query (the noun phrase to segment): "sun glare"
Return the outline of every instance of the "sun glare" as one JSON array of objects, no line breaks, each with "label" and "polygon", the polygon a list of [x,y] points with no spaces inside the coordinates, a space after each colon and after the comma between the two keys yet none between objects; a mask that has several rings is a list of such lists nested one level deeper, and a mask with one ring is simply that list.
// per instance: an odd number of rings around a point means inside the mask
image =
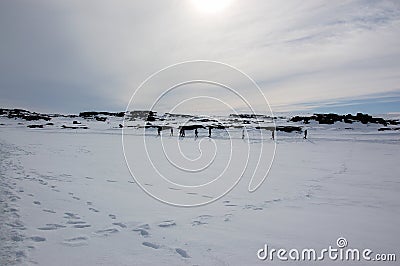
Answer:
[{"label": "sun glare", "polygon": [[208,13],[216,13],[221,12],[231,4],[232,0],[193,0],[193,1],[195,5],[201,12]]}]

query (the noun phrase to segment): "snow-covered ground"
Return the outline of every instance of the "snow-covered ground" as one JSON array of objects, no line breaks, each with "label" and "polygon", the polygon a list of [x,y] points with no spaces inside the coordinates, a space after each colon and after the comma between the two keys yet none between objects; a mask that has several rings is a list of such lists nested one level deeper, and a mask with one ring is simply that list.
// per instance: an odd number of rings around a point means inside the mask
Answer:
[{"label": "snow-covered ground", "polygon": [[[90,129],[62,129],[50,126],[42,129],[27,129],[28,122],[1,118],[0,137],[0,264],[49,265],[298,265],[297,261],[260,261],[256,252],[266,244],[271,248],[299,249],[308,248],[321,249],[336,245],[338,237],[346,237],[349,247],[363,249],[368,248],[377,253],[395,253],[399,261],[400,187],[400,131],[378,132],[378,125],[351,124],[319,125],[312,123],[308,125],[309,139],[305,140],[297,133],[277,133],[275,159],[266,181],[253,194],[247,191],[252,173],[246,171],[236,187],[217,201],[198,207],[176,207],[161,202],[146,194],[135,181],[128,169],[122,148],[120,119],[108,123],[80,121]],[[185,139],[172,136],[165,130],[161,139],[155,129],[147,129],[144,137],[142,128],[128,128],[125,137],[128,164],[146,190],[156,193],[158,184],[152,169],[146,165],[147,156],[143,151],[144,140],[158,170],[171,175],[175,182],[195,185],[206,181],[221,171],[231,150],[237,154],[229,166],[228,179],[240,174],[249,149],[255,152],[262,143],[268,152],[275,146],[269,131],[261,131],[263,139],[259,138],[260,131],[250,129],[242,140],[242,129],[214,130],[212,140],[208,139],[206,130],[199,130],[199,138],[195,140],[192,132],[187,132]],[[199,177],[167,168],[169,162],[160,148],[163,143],[173,160],[180,160],[172,146],[179,144],[182,152],[190,159],[204,154],[205,161],[216,155],[206,175]],[[217,196],[219,192],[208,194],[204,191],[178,190],[172,186],[169,197],[187,197],[183,200],[194,204]],[[336,265],[342,262],[326,259],[317,265]],[[367,262],[371,265],[395,265],[399,262]],[[55,124],[72,124],[70,118],[60,118]],[[271,154],[267,154],[260,167],[269,166]],[[346,265],[365,265],[365,262],[345,262]],[[249,169],[256,166],[250,154]]]}]

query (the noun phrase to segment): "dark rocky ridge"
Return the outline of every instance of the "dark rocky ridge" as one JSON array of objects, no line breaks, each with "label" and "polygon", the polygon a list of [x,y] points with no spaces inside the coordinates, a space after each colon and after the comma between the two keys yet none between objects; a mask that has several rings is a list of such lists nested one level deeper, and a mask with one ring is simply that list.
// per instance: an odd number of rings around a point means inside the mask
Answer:
[{"label": "dark rocky ridge", "polygon": [[350,124],[354,122],[360,122],[364,124],[373,123],[377,124],[381,124],[385,126],[389,125],[399,125],[400,123],[398,120],[386,120],[382,118],[377,117],[373,117],[370,115],[361,113],[357,113],[355,116],[351,114],[344,115],[340,115],[333,113],[327,114],[315,114],[311,116],[295,116],[290,119],[291,122],[302,122],[305,124],[309,124],[311,120],[317,121],[320,124],[333,124],[336,122],[342,122]]},{"label": "dark rocky ridge", "polygon": [[[12,119],[22,119],[28,121],[41,121],[39,120],[49,121],[55,117],[61,117],[74,118],[79,117],[87,120],[90,119],[102,122],[106,122],[109,117],[124,117],[131,121],[135,120],[146,121],[145,128],[155,127],[156,128],[160,127],[157,123],[152,124],[152,122],[167,120],[171,118],[186,118],[190,125],[180,125],[179,128],[183,127],[186,130],[191,130],[195,128],[207,128],[218,129],[233,128],[252,127],[257,129],[274,130],[286,132],[300,132],[303,130],[302,126],[282,125],[274,126],[259,126],[265,119],[269,122],[279,119],[286,120],[286,117],[272,117],[267,115],[253,114],[231,114],[220,121],[216,118],[211,117],[166,113],[162,115],[157,115],[157,112],[143,110],[124,112],[88,111],[79,113],[79,115],[43,114],[22,109],[5,109],[0,108],[0,116]],[[312,121],[316,121],[320,124],[332,124],[339,122],[350,124],[357,122],[364,124],[378,124],[383,126],[377,131],[399,130],[399,128],[393,128],[388,126],[400,125],[400,120],[386,119],[372,116],[367,114],[359,113],[355,115],[349,114],[343,115],[332,113],[318,113],[308,116],[293,116],[286,121],[291,122],[308,124]],[[78,121],[74,120],[71,126],[66,125],[62,125],[62,128],[68,129],[88,129]],[[45,126],[55,125],[52,123],[27,125],[31,128],[42,128]],[[161,126],[163,131],[171,126]],[[122,128],[121,123],[118,127]]]},{"label": "dark rocky ridge", "polygon": [[51,119],[51,117],[49,115],[37,113],[35,112],[30,112],[26,110],[22,109],[0,109],[0,115],[5,116],[6,116],[11,119],[14,118],[14,119],[18,118],[23,119],[29,121],[34,121],[41,120],[50,121]]},{"label": "dark rocky ridge", "polygon": [[100,114],[102,116],[111,116],[120,117],[124,117],[125,113],[126,112],[107,112],[103,111],[103,112],[92,111],[89,111],[85,112],[81,112],[79,115],[79,117],[86,118],[92,118],[97,119],[95,118],[100,118]]}]

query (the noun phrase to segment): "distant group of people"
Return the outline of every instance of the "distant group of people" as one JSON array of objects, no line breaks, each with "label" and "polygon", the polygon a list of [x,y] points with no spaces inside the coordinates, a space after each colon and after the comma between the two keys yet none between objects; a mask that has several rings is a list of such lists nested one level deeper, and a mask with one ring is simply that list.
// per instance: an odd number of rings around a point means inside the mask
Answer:
[{"label": "distant group of people", "polygon": [[[184,127],[182,127],[180,128],[179,137],[185,137],[185,131]],[[275,140],[275,130],[272,130],[271,133],[271,139],[274,140]],[[161,134],[162,128],[160,125],[157,129],[158,135],[159,137]],[[303,139],[307,139],[308,132],[307,128],[304,132],[304,135]],[[198,138],[198,130],[196,127],[194,130],[195,138]],[[208,137],[211,138],[212,129],[210,126],[208,129],[209,134]],[[173,136],[174,132],[172,126],[170,129],[170,136]],[[242,139],[246,138],[245,137],[245,129],[243,129],[242,132]]]},{"label": "distant group of people", "polygon": [[[179,133],[179,137],[185,137],[185,129],[182,127],[181,126]],[[162,131],[162,127],[160,125],[158,128],[157,126],[157,130],[158,136],[160,136]],[[194,130],[195,138],[198,138],[198,130],[196,127]],[[174,135],[174,131],[172,127],[170,129],[170,136],[172,136]],[[211,137],[211,127],[209,127],[209,133],[208,137],[212,138]]]},{"label": "distant group of people", "polygon": [[[182,126],[180,129],[179,137],[185,137],[185,130]],[[198,138],[198,128],[195,128],[194,130],[195,138]],[[208,137],[212,138],[211,137],[211,127],[209,127],[209,133]],[[170,136],[173,136],[173,128],[171,128],[171,132]]]}]

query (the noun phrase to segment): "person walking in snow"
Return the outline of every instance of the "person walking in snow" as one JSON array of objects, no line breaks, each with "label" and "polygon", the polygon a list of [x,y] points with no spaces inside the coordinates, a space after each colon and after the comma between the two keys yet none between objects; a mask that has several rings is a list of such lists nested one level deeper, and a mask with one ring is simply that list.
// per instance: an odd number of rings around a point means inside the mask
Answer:
[{"label": "person walking in snow", "polygon": [[195,131],[195,138],[198,138],[198,129],[196,127],[194,133]]},{"label": "person walking in snow", "polygon": [[304,139],[307,139],[308,130],[306,129],[304,132]]},{"label": "person walking in snow", "polygon": [[185,137],[185,131],[183,127],[183,125],[180,129],[180,137]]}]

